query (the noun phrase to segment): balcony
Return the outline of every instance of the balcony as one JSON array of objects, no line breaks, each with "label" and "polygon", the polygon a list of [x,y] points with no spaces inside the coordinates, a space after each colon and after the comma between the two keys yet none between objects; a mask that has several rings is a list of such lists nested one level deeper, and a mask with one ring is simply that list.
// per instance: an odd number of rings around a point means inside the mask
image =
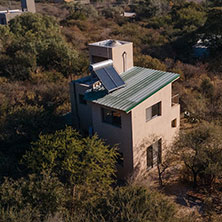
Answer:
[{"label": "balcony", "polygon": [[172,96],[171,101],[171,106],[174,106],[179,104],[179,94],[175,94],[177,95]]}]

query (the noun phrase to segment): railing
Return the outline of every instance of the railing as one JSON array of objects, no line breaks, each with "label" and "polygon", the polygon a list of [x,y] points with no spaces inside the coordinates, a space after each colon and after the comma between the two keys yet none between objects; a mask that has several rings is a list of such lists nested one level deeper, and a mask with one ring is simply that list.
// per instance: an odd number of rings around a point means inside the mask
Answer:
[{"label": "railing", "polygon": [[179,104],[179,94],[175,94],[177,95],[172,96],[171,101],[171,106],[173,106],[177,104]]}]

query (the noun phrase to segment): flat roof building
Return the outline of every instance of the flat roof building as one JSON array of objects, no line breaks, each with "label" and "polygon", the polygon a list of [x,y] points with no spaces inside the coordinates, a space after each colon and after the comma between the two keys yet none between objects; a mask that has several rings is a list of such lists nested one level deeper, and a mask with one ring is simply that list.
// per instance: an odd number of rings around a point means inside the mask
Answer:
[{"label": "flat roof building", "polygon": [[22,9],[9,10],[9,9],[2,11],[0,11],[0,24],[3,25],[8,25],[9,21],[17,16],[18,16],[25,12],[30,12],[35,13],[36,11],[35,7],[35,3],[34,0],[21,0]]}]

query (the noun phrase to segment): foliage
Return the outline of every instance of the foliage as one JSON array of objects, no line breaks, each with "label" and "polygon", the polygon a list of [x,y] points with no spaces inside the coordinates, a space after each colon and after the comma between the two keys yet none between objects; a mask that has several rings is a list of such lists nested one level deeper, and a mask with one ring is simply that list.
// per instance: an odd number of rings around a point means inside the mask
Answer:
[{"label": "foliage", "polygon": [[97,11],[93,6],[94,5],[84,5],[78,2],[71,2],[67,3],[67,8],[69,12],[69,14],[66,20],[76,19],[74,20],[84,20],[88,18],[96,18],[98,16],[98,12]]},{"label": "foliage", "polygon": [[0,188],[0,221],[14,221],[12,220],[21,221],[45,221],[48,217],[53,215],[63,209],[64,201],[66,196],[63,184],[60,183],[57,178],[48,172],[42,172],[39,176],[35,175],[29,175],[29,179],[21,178],[15,181],[6,177]]},{"label": "foliage", "polygon": [[56,131],[56,134],[40,135],[39,140],[32,145],[32,150],[24,155],[24,161],[33,172],[41,172],[42,170],[49,169],[53,171],[57,176],[73,185],[91,185],[97,189],[107,189],[113,181],[113,176],[115,172],[116,153],[115,148],[110,148],[101,140],[96,135],[91,138],[83,138],[74,130],[70,127],[68,127],[64,130]]},{"label": "foliage", "polygon": [[113,222],[122,221],[135,221],[139,222],[146,221],[171,221],[174,217],[175,213],[175,209],[173,204],[166,198],[162,195],[154,191],[154,192],[141,187],[135,187],[127,186],[125,187],[119,187],[114,190],[105,200],[105,198],[101,199],[99,203],[96,207],[97,215],[101,214],[101,221]]},{"label": "foliage", "polygon": [[136,65],[139,66],[147,68],[161,70],[165,71],[166,69],[166,68],[165,64],[162,63],[157,59],[147,55],[140,55],[142,56],[138,56],[135,62]]},{"label": "foliage", "polygon": [[180,155],[182,160],[187,168],[190,172],[192,176],[193,180],[193,186],[196,187],[197,185],[197,179],[199,178],[202,183],[203,184],[212,186],[217,178],[221,177],[222,163],[222,158],[221,135],[221,129],[213,125],[205,124],[198,127],[186,133],[181,133],[179,139],[176,144],[177,151]]},{"label": "foliage", "polygon": [[30,78],[30,74],[37,71],[37,67],[41,67],[46,70],[50,70],[54,69],[60,72],[65,76],[74,73],[78,74],[81,69],[81,65],[77,64],[76,61],[78,57],[78,53],[73,49],[70,48],[61,35],[59,26],[52,17],[44,16],[38,14],[24,13],[24,14],[11,20],[9,25],[10,31],[4,30],[3,41],[6,41],[6,37],[10,34],[11,40],[11,44],[4,44],[4,53],[0,54],[0,65],[1,69],[0,74],[14,79],[18,79],[22,80]]},{"label": "foliage", "polygon": [[205,45],[210,47],[213,51],[215,54],[215,50],[216,51],[220,52],[222,48],[222,26],[221,22],[222,18],[222,7],[214,7],[216,8],[211,8],[208,13],[208,16],[206,22],[199,32],[201,33],[202,37],[201,37],[203,40]]}]

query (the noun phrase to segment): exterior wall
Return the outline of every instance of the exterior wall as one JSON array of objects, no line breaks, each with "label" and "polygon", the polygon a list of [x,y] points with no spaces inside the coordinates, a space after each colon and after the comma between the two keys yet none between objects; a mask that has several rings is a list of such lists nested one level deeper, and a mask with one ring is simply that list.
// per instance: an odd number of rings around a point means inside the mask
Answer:
[{"label": "exterior wall", "polygon": [[36,12],[35,4],[34,0],[21,0],[21,2],[22,10],[24,11],[28,10],[26,11],[34,13]]},{"label": "exterior wall", "polygon": [[[115,47],[112,48],[112,58],[114,66],[119,74],[123,72],[128,70],[129,69],[133,67],[133,43],[129,43],[125,44]],[[123,55],[124,51],[126,54],[126,61],[125,70],[124,69],[124,64]]]},{"label": "exterior wall", "polygon": [[[172,84],[169,84],[144,101],[132,110],[132,126],[133,154],[134,168],[139,166],[141,170],[146,170],[146,166],[147,160],[146,151],[147,147],[157,140],[157,139],[162,138],[162,141],[166,146],[173,142],[173,140],[179,130],[180,118],[180,105],[178,104],[171,106],[171,96]],[[146,121],[146,109],[159,102],[161,101],[161,116],[155,117],[148,121]],[[171,121],[176,118],[177,120],[177,127],[173,128],[171,126]],[[155,141],[152,140],[155,138]]]},{"label": "exterior wall", "polygon": [[6,14],[6,17],[7,25],[9,21],[17,16],[19,16],[23,13],[21,12],[17,12],[19,13],[10,13]]},{"label": "exterior wall", "polygon": [[7,25],[9,21],[17,16],[21,15],[22,13],[23,12],[18,12],[14,13],[16,12],[10,13],[11,12],[7,13],[4,13],[0,14],[0,24],[5,25]]},{"label": "exterior wall", "polygon": [[121,128],[112,125],[107,123],[102,122],[102,115],[101,110],[102,106],[95,104],[92,103],[92,117],[94,133],[95,131],[99,136],[100,137],[105,139],[107,143],[111,145],[112,146],[116,144],[118,145],[120,152],[123,152],[124,167],[119,166],[118,169],[118,177],[123,178],[131,173],[132,173],[133,168],[132,143],[132,133],[131,128],[132,130],[131,121],[131,113],[127,114],[125,112],[121,112]]},{"label": "exterior wall", "polygon": [[90,62],[93,63],[93,56],[100,57],[104,58],[104,60],[108,59],[112,59],[113,61],[113,65],[119,74],[123,72],[124,71],[123,66],[123,54],[125,51],[126,55],[126,67],[125,71],[128,69],[133,67],[133,43],[129,42],[131,43],[125,43],[125,44],[113,47],[108,47],[97,45],[89,45]]},{"label": "exterior wall", "polygon": [[87,101],[87,104],[80,104],[79,98],[79,94],[84,95],[86,90],[89,89],[89,86],[82,84],[78,84],[80,83],[74,81],[70,83],[70,93],[71,103],[72,115],[73,125],[82,130],[83,132],[88,133],[89,129],[92,125],[92,119],[91,106]]},{"label": "exterior wall", "polygon": [[93,56],[100,57],[104,58],[104,60],[108,59],[112,59],[112,48],[105,47],[101,46],[93,45],[89,45],[89,51],[90,59],[90,63],[93,63]]}]

